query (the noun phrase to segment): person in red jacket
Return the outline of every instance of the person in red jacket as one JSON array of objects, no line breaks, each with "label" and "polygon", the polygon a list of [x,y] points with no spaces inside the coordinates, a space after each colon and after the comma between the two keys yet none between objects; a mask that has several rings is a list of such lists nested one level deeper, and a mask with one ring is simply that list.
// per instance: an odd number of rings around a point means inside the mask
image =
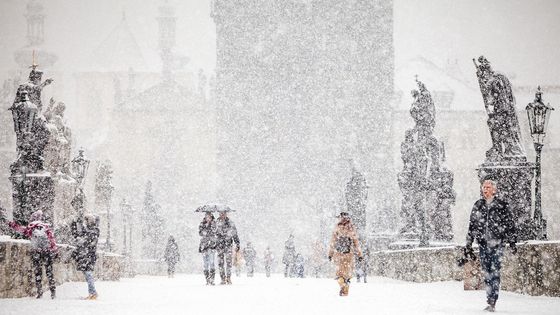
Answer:
[{"label": "person in red jacket", "polygon": [[43,221],[43,214],[41,210],[38,210],[31,215],[30,222],[27,226],[22,226],[14,222],[9,222],[9,226],[17,232],[23,235],[31,241],[31,257],[34,270],[37,290],[37,298],[40,299],[43,293],[42,286],[42,266],[45,265],[45,269],[48,280],[52,300],[56,297],[56,289],[53,271],[53,259],[57,256],[58,251],[54,235],[49,225]]}]

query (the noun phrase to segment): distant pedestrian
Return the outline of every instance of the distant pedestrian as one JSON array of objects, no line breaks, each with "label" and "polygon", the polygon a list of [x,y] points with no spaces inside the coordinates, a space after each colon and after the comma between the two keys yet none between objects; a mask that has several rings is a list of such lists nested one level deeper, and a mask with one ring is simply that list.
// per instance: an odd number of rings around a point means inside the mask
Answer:
[{"label": "distant pedestrian", "polygon": [[203,269],[207,285],[214,285],[215,273],[215,251],[217,243],[216,228],[216,224],[214,216],[211,212],[205,212],[205,216],[199,226],[199,234],[201,238],[199,246],[199,251],[203,257]]},{"label": "distant pedestrian", "polygon": [[340,220],[336,226],[331,239],[329,252],[328,256],[329,260],[334,259],[337,268],[336,273],[337,281],[340,287],[339,296],[347,296],[349,291],[349,284],[352,276],[354,264],[354,256],[357,256],[359,261],[363,259],[358,240],[357,234],[348,213],[343,211],[339,214]]},{"label": "distant pedestrian", "polygon": [[243,256],[241,252],[242,251],[236,251],[233,253],[232,262],[235,272],[236,276],[239,277],[241,273],[242,266],[244,262]]},{"label": "distant pedestrian", "polygon": [[56,286],[53,271],[53,261],[58,255],[58,251],[54,235],[49,225],[43,221],[43,212],[39,210],[33,213],[30,218],[30,222],[25,228],[13,221],[9,222],[9,225],[12,229],[30,239],[31,245],[30,253],[35,276],[35,280],[37,291],[37,299],[41,298],[43,294],[42,285],[42,266],[45,265],[45,272],[47,277],[52,300],[56,297]]},{"label": "distant pedestrian", "polygon": [[255,264],[256,256],[256,252],[254,248],[253,247],[251,242],[248,242],[244,250],[243,251],[243,256],[245,260],[247,269],[247,276],[249,277],[253,277],[254,273]]},{"label": "distant pedestrian", "polygon": [[[217,241],[218,261],[219,271],[220,269],[221,284],[231,284],[232,252],[234,250],[239,253],[240,247],[240,243],[236,227],[232,220],[230,220],[225,211],[220,211],[216,224],[217,230]],[[233,247],[234,243],[236,247]]]},{"label": "distant pedestrian", "polygon": [[87,282],[89,295],[84,299],[91,300],[96,300],[98,296],[95,286],[93,275],[97,258],[97,254],[96,251],[100,232],[99,229],[99,217],[90,214],[84,216],[84,222],[79,219],[71,223],[72,234],[76,241],[76,249],[73,251],[72,256],[76,262],[76,267],[78,271],[82,271]]},{"label": "distant pedestrian", "polygon": [[362,250],[363,254],[363,258],[362,260],[358,260],[356,264],[356,274],[357,282],[360,282],[360,279],[363,278],[363,282],[367,284],[368,266],[369,257],[370,255],[369,246],[366,244],[364,249]]},{"label": "distant pedestrian", "polygon": [[488,306],[484,310],[494,313],[499,292],[501,263],[505,244],[509,244],[513,254],[517,253],[516,242],[516,231],[513,215],[509,207],[508,203],[496,197],[497,189],[497,182],[491,179],[485,179],[482,183],[481,189],[483,197],[475,202],[471,213],[468,231],[466,239],[466,245],[465,256],[472,256],[473,252],[472,245],[475,239],[479,245],[479,252],[486,288],[487,302]]},{"label": "distant pedestrian", "polygon": [[296,253],[294,241],[294,237],[291,233],[285,243],[284,252],[282,260],[282,263],[285,265],[284,274],[285,277],[292,277],[293,266],[295,261]]},{"label": "distant pedestrian", "polygon": [[270,277],[271,273],[272,265],[274,258],[274,256],[271,251],[269,247],[267,247],[264,253],[264,257],[265,271],[267,277]]},{"label": "distant pedestrian", "polygon": [[299,278],[303,278],[304,277],[305,269],[305,260],[303,256],[299,253],[296,256],[295,260],[294,265],[295,276]]},{"label": "distant pedestrian", "polygon": [[174,277],[175,269],[176,264],[180,261],[180,255],[179,251],[178,246],[173,236],[169,236],[167,245],[166,246],[164,254],[164,259],[166,262],[168,266],[168,275],[169,279]]},{"label": "distant pedestrian", "polygon": [[322,270],[326,262],[326,258],[325,257],[327,252],[321,241],[317,240],[313,243],[312,248],[312,254],[311,259],[312,273],[314,277],[319,278],[319,277],[323,272]]}]

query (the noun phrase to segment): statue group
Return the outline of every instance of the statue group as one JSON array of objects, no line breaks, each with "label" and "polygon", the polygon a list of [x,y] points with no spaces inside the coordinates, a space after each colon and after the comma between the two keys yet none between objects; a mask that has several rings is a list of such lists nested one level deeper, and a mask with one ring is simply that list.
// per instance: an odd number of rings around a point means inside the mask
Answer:
[{"label": "statue group", "polygon": [[419,239],[422,245],[426,245],[429,240],[450,241],[453,237],[451,217],[451,206],[455,201],[455,192],[453,188],[453,173],[444,166],[444,148],[433,134],[436,120],[436,111],[431,95],[424,84],[417,80],[418,89],[412,91],[413,102],[411,106],[410,113],[415,123],[414,127],[405,132],[405,138],[401,145],[401,155],[403,162],[403,169],[398,175],[398,182],[403,196],[401,208],[402,227],[399,233],[402,239]]},{"label": "statue group", "polygon": [[45,214],[46,219],[52,222],[54,214],[53,207],[55,196],[55,184],[52,175],[63,176],[70,176],[71,131],[64,119],[65,104],[51,98],[48,105],[45,109],[42,102],[42,92],[45,87],[52,83],[52,78],[42,81],[43,73],[36,64],[32,64],[28,81],[18,86],[14,102],[10,108],[12,114],[16,139],[16,145],[17,157],[10,167],[13,189],[14,219],[21,224],[25,224],[33,211],[41,209]]}]

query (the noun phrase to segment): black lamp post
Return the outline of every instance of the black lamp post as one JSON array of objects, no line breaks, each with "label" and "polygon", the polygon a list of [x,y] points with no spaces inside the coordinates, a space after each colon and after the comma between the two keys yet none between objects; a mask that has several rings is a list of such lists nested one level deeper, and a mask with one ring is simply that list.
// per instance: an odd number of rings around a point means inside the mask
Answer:
[{"label": "black lamp post", "polygon": [[541,240],[546,239],[546,221],[543,219],[541,197],[541,152],[544,145],[544,139],[546,135],[546,131],[551,112],[555,109],[549,105],[545,105],[542,99],[542,92],[539,85],[534,101],[526,106],[526,110],[528,115],[530,129],[533,140],[536,153],[535,195],[535,206],[534,215],[535,233],[536,239]]},{"label": "black lamp post", "polygon": [[82,187],[89,168],[90,160],[86,159],[84,154],[84,150],[80,149],[78,153],[78,156],[76,157],[72,160],[72,165],[80,188],[81,187]]},{"label": "black lamp post", "polygon": [[[131,205],[127,203],[124,197],[120,205],[122,213],[123,223],[123,254],[126,255],[132,252],[132,222],[131,222],[133,214],[133,210]],[[127,226],[128,228],[128,243],[127,240]]]},{"label": "black lamp post", "polygon": [[77,157],[76,157],[71,161],[78,185],[75,195],[71,203],[78,213],[78,218],[81,220],[83,216],[83,209],[85,202],[85,195],[83,191],[83,183],[88,171],[90,161],[84,157],[84,149],[80,149]]}]

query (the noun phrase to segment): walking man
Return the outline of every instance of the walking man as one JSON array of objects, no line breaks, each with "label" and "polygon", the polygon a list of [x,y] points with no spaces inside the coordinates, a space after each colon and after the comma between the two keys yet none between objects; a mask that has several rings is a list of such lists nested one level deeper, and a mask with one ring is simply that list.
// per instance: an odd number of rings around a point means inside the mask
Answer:
[{"label": "walking man", "polygon": [[513,215],[509,207],[508,203],[496,197],[497,187],[496,181],[489,179],[485,179],[482,183],[481,187],[483,198],[475,202],[471,213],[469,227],[466,239],[466,253],[473,253],[472,244],[475,239],[479,245],[479,252],[481,265],[484,276],[488,306],[484,310],[494,312],[498,296],[500,284],[500,273],[502,257],[504,249],[506,243],[510,244],[513,255],[517,252],[516,244],[516,233]]},{"label": "walking man", "polygon": [[236,254],[240,249],[240,243],[235,224],[230,220],[225,211],[221,211],[217,220],[216,225],[217,246],[218,258],[218,264],[221,280],[221,284],[231,284],[232,251],[234,242]]}]

